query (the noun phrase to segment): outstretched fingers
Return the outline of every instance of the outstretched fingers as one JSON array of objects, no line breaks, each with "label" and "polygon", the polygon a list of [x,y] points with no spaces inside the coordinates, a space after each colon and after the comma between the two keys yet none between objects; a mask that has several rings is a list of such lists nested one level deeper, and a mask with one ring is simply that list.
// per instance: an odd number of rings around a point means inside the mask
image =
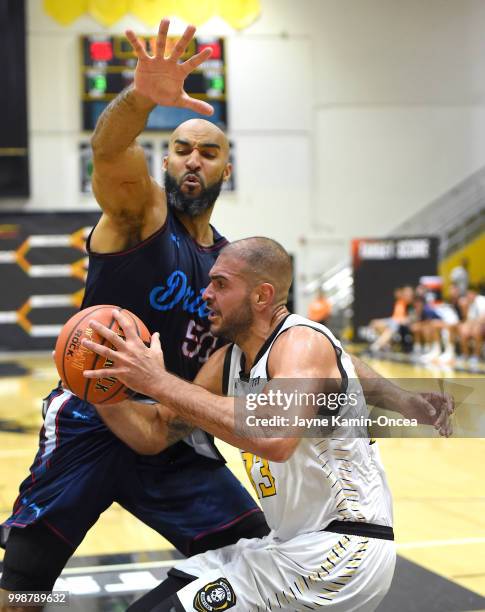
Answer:
[{"label": "outstretched fingers", "polygon": [[173,61],[178,61],[185,51],[188,45],[192,39],[195,33],[196,29],[193,25],[189,25],[182,36],[177,42],[174,46],[169,59]]},{"label": "outstretched fingers", "polygon": [[138,59],[142,60],[150,58],[146,50],[145,44],[138,38],[132,30],[126,30],[125,34],[135,53]]},{"label": "outstretched fingers", "polygon": [[159,27],[158,34],[156,41],[156,45],[155,54],[157,58],[164,58],[167,36],[170,22],[169,19],[164,18],[160,23]]},{"label": "outstretched fingers", "polygon": [[199,66],[204,62],[210,57],[212,53],[212,49],[210,47],[206,47],[206,48],[194,55],[183,63],[182,66],[186,74],[187,75]]}]

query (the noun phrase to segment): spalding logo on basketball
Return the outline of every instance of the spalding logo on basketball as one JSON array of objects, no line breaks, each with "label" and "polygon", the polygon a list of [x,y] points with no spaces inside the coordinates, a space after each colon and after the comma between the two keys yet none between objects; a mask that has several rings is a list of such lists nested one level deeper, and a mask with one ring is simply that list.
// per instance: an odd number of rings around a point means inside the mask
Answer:
[{"label": "spalding logo on basketball", "polygon": [[62,329],[56,343],[55,352],[55,360],[57,369],[64,386],[80,398],[94,404],[110,404],[118,402],[129,397],[129,390],[114,377],[107,377],[96,379],[86,379],[83,375],[83,370],[102,369],[113,367],[113,361],[98,355],[82,345],[82,339],[88,339],[103,345],[108,342],[89,326],[89,320],[97,320],[124,338],[123,331],[113,316],[113,308],[121,311],[134,321],[137,333],[145,343],[150,343],[150,334],[143,322],[130,311],[111,305],[99,305],[82,310],[69,319]]},{"label": "spalding logo on basketball", "polygon": [[236,602],[236,596],[230,584],[226,579],[221,577],[215,581],[208,584],[198,591],[194,599],[193,606],[197,612],[214,612],[227,610],[235,606]]}]

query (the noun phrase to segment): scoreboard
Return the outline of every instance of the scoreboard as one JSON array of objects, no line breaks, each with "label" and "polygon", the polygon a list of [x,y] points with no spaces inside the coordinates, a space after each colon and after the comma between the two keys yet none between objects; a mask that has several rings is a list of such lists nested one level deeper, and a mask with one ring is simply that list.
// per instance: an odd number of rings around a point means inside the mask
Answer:
[{"label": "scoreboard", "polygon": [[[133,82],[137,59],[128,41],[123,36],[90,35],[81,37],[81,68],[80,72],[82,99],[82,129],[88,131],[93,130],[99,116],[114,97]],[[207,118],[223,129],[227,129],[226,79],[224,39],[218,38],[199,37],[192,40],[181,58],[183,62],[209,46],[212,50],[212,56],[188,76],[185,82],[185,89],[190,96],[206,101],[214,107],[214,114]],[[147,130],[169,131],[175,128],[183,121],[199,115],[187,109],[157,106],[150,115],[146,126]],[[166,53],[169,53],[178,39],[173,37],[167,38]],[[147,48],[154,48],[156,37],[140,37],[151,46]]]},{"label": "scoreboard", "polygon": [[364,330],[372,319],[389,317],[393,310],[395,289],[404,285],[417,286],[422,276],[436,276],[438,267],[438,256],[439,238],[427,236],[413,236],[415,237],[369,238],[352,240],[353,282],[354,292],[353,315],[354,339],[365,339]]}]

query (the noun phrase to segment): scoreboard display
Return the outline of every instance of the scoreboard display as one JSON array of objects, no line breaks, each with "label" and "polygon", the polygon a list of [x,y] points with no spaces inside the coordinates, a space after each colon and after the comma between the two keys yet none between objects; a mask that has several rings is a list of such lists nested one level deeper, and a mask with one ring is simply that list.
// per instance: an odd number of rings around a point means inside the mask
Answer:
[{"label": "scoreboard display", "polygon": [[391,316],[394,304],[394,290],[405,285],[417,286],[422,276],[436,276],[438,267],[438,255],[439,239],[435,237],[423,236],[369,239],[352,239],[352,249],[354,298],[353,309],[354,339],[365,340],[364,330],[372,319],[378,319]]},{"label": "scoreboard display", "polygon": [[[123,36],[90,35],[81,37],[81,80],[82,102],[82,129],[88,131],[93,130],[99,116],[113,98],[133,82],[137,59],[128,41]],[[190,96],[209,102],[214,108],[214,114],[207,118],[223,129],[227,129],[226,79],[224,38],[204,38],[192,39],[181,60],[185,61],[209,46],[212,50],[212,56],[188,76],[185,82],[185,89]],[[174,129],[183,121],[199,115],[187,109],[156,106],[148,118],[146,130],[166,131]],[[169,54],[178,39],[173,37],[167,37],[166,53]],[[150,44],[149,49],[154,48],[156,37],[145,37],[139,37]]]}]

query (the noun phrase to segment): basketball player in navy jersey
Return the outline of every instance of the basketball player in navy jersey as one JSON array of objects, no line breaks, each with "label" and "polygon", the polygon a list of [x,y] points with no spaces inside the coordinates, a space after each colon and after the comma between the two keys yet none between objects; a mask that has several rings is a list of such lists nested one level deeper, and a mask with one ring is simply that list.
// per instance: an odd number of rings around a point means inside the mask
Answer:
[{"label": "basketball player in navy jersey", "polygon": [[[160,333],[170,371],[190,381],[221,342],[210,333],[209,311],[201,296],[209,281],[208,273],[226,240],[209,224],[210,216],[223,182],[229,178],[228,142],[221,130],[207,120],[195,119],[183,123],[172,134],[164,167],[166,171],[165,191],[150,177],[142,148],[135,142],[155,105],[184,107],[208,116],[213,110],[207,103],[189,97],[183,90],[184,79],[211,55],[208,48],[182,64],[178,62],[196,30],[189,26],[168,57],[164,58],[169,21],[161,21],[153,57],[131,31],[126,33],[138,57],[133,86],[121,93],[101,115],[92,139],[94,159],[93,191],[104,213],[88,239],[89,268],[82,308],[100,304],[116,304],[137,313],[151,331]],[[1,587],[9,591],[48,591],[94,522],[115,501],[168,539],[182,554],[189,555],[237,541],[241,537],[263,536],[269,530],[261,510],[226,466],[209,435],[192,429],[174,417],[167,425],[168,451],[152,456],[139,456],[110,431],[103,420],[123,406],[95,408],[59,386],[45,401],[45,420],[40,435],[39,450],[30,469],[30,476],[23,481],[11,515],[3,524],[8,532]]]}]

